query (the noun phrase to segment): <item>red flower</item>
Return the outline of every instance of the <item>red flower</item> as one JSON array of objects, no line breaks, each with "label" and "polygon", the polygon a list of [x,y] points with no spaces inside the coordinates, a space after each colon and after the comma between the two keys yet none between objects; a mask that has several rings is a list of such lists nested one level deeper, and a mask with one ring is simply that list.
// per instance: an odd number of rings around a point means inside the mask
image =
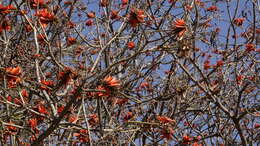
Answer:
[{"label": "red flower", "polygon": [[97,94],[95,94],[99,97],[108,97],[110,94],[110,90],[109,89],[102,86],[98,86],[97,89],[98,90],[105,90],[105,92],[97,92]]},{"label": "red flower", "polygon": [[234,19],[233,23],[238,26],[242,26],[244,21],[245,21],[245,18],[238,18]]},{"label": "red flower", "polygon": [[190,144],[190,141],[192,141],[192,138],[186,135],[184,135],[183,138],[182,144]]},{"label": "red flower", "polygon": [[173,137],[174,130],[170,127],[166,127],[162,129],[161,134],[162,134],[161,138],[166,138],[168,140],[172,139]]},{"label": "red flower", "polygon": [[92,26],[94,22],[92,21],[94,20],[87,20],[86,23],[87,26]]},{"label": "red flower", "polygon": [[37,106],[37,111],[42,114],[49,114],[49,113],[45,107],[44,105],[40,104]]},{"label": "red flower", "polygon": [[129,21],[128,21],[132,27],[136,27],[139,23],[143,23],[144,21],[145,16],[146,18],[144,11],[139,9],[132,8],[130,13],[129,16]]},{"label": "red flower", "polygon": [[89,12],[88,11],[87,16],[89,18],[95,18],[95,12],[91,12],[93,11]]},{"label": "red flower", "polygon": [[237,84],[240,85],[241,85],[243,80],[244,80],[245,76],[243,75],[238,75],[236,78]]},{"label": "red flower", "polygon": [[259,123],[256,123],[254,124],[254,128],[257,128],[255,129],[260,128],[260,124]]},{"label": "red flower", "polygon": [[21,68],[18,66],[14,68],[10,67],[9,67],[5,69],[8,74],[15,76],[17,76],[21,74]]},{"label": "red flower", "polygon": [[12,102],[12,98],[9,94],[9,96],[7,96],[7,101]]},{"label": "red flower", "polygon": [[106,86],[111,87],[119,87],[120,85],[120,81],[115,78],[111,76],[108,76],[104,78],[103,81],[104,82]]},{"label": "red flower", "polygon": [[35,15],[35,16],[39,17],[40,21],[45,28],[49,22],[53,22],[55,19],[55,18],[54,14],[50,12],[46,9],[42,9],[42,10],[37,11]]},{"label": "red flower", "polygon": [[42,84],[44,85],[40,86],[40,89],[45,90],[49,90],[48,86],[49,87],[52,87],[54,84],[54,82],[50,80],[41,80],[41,84]]},{"label": "red flower", "polygon": [[[29,95],[26,89],[22,89],[21,94],[23,97],[25,103],[28,103],[29,99],[29,97],[28,99]],[[22,103],[22,101],[19,102]]]},{"label": "red flower", "polygon": [[129,49],[131,49],[135,48],[135,43],[132,41],[130,41],[130,43],[129,41],[127,45]]},{"label": "red flower", "polygon": [[[17,128],[14,126],[8,125],[7,128],[8,131],[15,132],[17,131]],[[15,124],[13,122],[9,122],[9,124]]]},{"label": "red flower", "polygon": [[36,127],[38,123],[37,119],[35,118],[31,118],[33,119],[29,119],[28,122],[28,123],[32,129],[36,129]]},{"label": "red flower", "polygon": [[218,60],[217,63],[217,67],[220,67],[224,65],[224,64],[223,60]]},{"label": "red flower", "polygon": [[7,77],[8,83],[8,88],[15,88],[17,84],[19,84],[21,80],[19,77]]},{"label": "red flower", "polygon": [[73,115],[69,117],[68,121],[71,123],[76,123],[78,119],[79,118],[75,115]]},{"label": "red flower", "polygon": [[128,0],[121,0],[122,4],[123,5],[127,5],[128,4]]},{"label": "red flower", "polygon": [[72,134],[76,137],[77,137],[78,140],[83,143],[89,142],[89,140],[88,131],[86,129],[82,129],[78,132],[80,133],[76,133]]},{"label": "red flower", "polygon": [[238,75],[236,79],[238,80],[236,81],[240,81],[244,79],[244,76],[242,75]]},{"label": "red flower", "polygon": [[21,91],[21,95],[24,97],[29,97],[29,95],[26,89],[24,89]]},{"label": "red flower", "polygon": [[176,121],[171,119],[171,118],[164,116],[159,116],[155,117],[157,118],[157,120],[161,121],[159,122],[163,124],[172,123]]},{"label": "red flower", "polygon": [[173,22],[173,32],[174,34],[178,34],[179,37],[181,37],[186,31],[187,30],[185,21],[182,19],[177,19],[177,20]]},{"label": "red flower", "polygon": [[58,76],[58,80],[60,80],[60,84],[63,85],[65,84],[66,86],[73,78],[74,80],[77,76],[77,73],[75,72],[70,68],[67,67],[63,70],[65,71],[59,72]]},{"label": "red flower", "polygon": [[110,18],[113,19],[119,19],[121,17],[118,15],[118,11],[114,10],[111,10]]},{"label": "red flower", "polygon": [[98,114],[91,114],[87,117],[89,117],[89,120],[88,121],[91,126],[94,126],[99,123],[99,119],[97,115]]},{"label": "red flower", "polygon": [[18,66],[14,68],[10,67],[6,68],[5,70],[8,75],[7,76],[8,87],[11,88],[15,88],[17,84],[19,84],[21,80],[19,76],[21,75],[21,71],[22,72],[20,67]]},{"label": "red flower", "polygon": [[216,6],[212,6],[208,8],[207,7],[207,11],[213,12],[218,10],[218,7]]},{"label": "red flower", "polygon": [[147,82],[143,82],[140,84],[140,88],[143,88],[141,89],[145,88],[149,88],[150,86],[151,85]]},{"label": "red flower", "polygon": [[211,67],[209,59],[208,61],[207,59],[204,63],[204,69],[207,70]]},{"label": "red flower", "polygon": [[67,41],[68,46],[72,45],[76,43],[76,38],[70,37],[69,38],[68,36]]},{"label": "red flower", "polygon": [[64,110],[64,106],[62,105],[60,106],[59,106],[57,110],[58,114],[59,114]]},{"label": "red flower", "polygon": [[250,43],[251,44],[246,44],[246,47],[245,45],[246,48],[247,53],[248,52],[255,51],[256,50],[255,45]]},{"label": "red flower", "polygon": [[12,11],[10,10],[16,10],[16,8],[12,5],[4,6],[0,4],[0,14],[8,14]]},{"label": "red flower", "polygon": [[9,20],[5,19],[4,19],[0,27],[0,32],[3,30],[10,31],[12,27],[11,28],[11,24]]}]

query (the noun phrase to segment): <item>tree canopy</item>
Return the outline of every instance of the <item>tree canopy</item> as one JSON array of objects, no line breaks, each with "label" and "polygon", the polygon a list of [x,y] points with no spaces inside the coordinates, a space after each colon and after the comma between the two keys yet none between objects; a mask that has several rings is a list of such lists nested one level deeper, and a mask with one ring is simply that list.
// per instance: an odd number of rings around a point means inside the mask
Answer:
[{"label": "tree canopy", "polygon": [[260,0],[101,0],[3,0],[0,5],[0,74],[0,120],[1,124],[0,133],[0,143],[11,145],[101,145],[190,145],[194,146],[211,145],[259,145],[260,133],[260,98],[259,94],[260,30]]}]

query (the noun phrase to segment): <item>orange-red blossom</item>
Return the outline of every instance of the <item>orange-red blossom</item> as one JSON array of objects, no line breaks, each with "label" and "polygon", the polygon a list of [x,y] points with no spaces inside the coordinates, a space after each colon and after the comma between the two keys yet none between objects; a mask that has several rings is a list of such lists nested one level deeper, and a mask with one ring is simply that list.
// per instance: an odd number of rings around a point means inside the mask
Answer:
[{"label": "orange-red blossom", "polygon": [[118,81],[116,78],[115,78],[111,76],[108,76],[103,79],[103,80],[107,86],[112,87],[119,87],[120,85],[119,79]]},{"label": "orange-red blossom", "polygon": [[116,79],[117,78],[110,76],[105,77],[102,81],[103,83],[103,85],[98,86],[97,89],[100,90],[105,90],[105,92],[99,92],[98,91],[97,96],[101,97],[104,96],[102,97],[106,96],[106,97],[110,95],[111,94],[111,90],[113,90],[113,88],[118,88],[120,85],[120,81]]},{"label": "orange-red blossom", "polygon": [[44,28],[45,27],[46,27],[49,22],[53,22],[55,19],[55,18],[54,14],[50,12],[46,9],[42,9],[42,10],[37,11],[35,15],[35,16],[39,17],[40,21]]},{"label": "orange-red blossom", "polygon": [[145,16],[146,18],[144,11],[142,10],[133,8],[132,10],[131,8],[131,11],[129,15],[129,21],[128,21],[132,27],[136,27],[139,23],[143,23],[144,21]]},{"label": "orange-red blossom", "polygon": [[177,33],[179,37],[183,36],[187,29],[186,24],[186,22],[182,19],[177,19],[177,20],[173,22],[173,31],[176,35]]},{"label": "orange-red blossom", "polygon": [[16,67],[9,67],[5,69],[6,73],[8,74],[7,76],[8,86],[9,88],[13,88],[16,87],[17,84],[20,83],[21,80],[19,76],[20,76],[22,71],[20,67],[18,66]]}]

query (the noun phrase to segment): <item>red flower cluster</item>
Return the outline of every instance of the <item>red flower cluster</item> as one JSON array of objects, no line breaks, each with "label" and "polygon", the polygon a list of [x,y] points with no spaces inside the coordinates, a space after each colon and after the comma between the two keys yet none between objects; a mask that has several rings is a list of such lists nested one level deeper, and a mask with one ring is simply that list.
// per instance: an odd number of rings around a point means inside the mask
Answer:
[{"label": "red flower cluster", "polygon": [[95,12],[91,12],[93,11],[89,12],[88,11],[87,16],[89,18],[95,18]]},{"label": "red flower cluster", "polygon": [[111,76],[109,76],[105,77],[102,81],[102,85],[100,85],[96,88],[99,90],[105,90],[105,92],[97,92],[97,94],[96,95],[100,97],[106,97],[110,96],[112,90],[117,88],[121,85],[120,84],[119,80],[118,80],[115,78]]},{"label": "red flower cluster", "polygon": [[28,120],[28,123],[31,128],[31,129],[35,130],[38,124],[38,120],[36,118],[32,118]]},{"label": "red flower cluster", "polygon": [[55,18],[54,14],[50,12],[46,9],[42,9],[42,10],[37,11],[35,15],[35,16],[39,17],[40,21],[44,28],[45,27],[49,24],[47,23],[49,23],[54,21],[55,19]]},{"label": "red flower cluster", "polygon": [[251,44],[247,44],[245,45],[247,53],[248,52],[255,51],[256,50],[255,45],[250,43]]},{"label": "red flower cluster", "polygon": [[238,75],[236,78],[237,84],[239,85],[243,84],[242,83],[245,78],[245,76],[243,75]]},{"label": "red flower cluster", "polygon": [[219,67],[223,66],[224,65],[224,61],[222,60],[218,60],[216,66]]},{"label": "red flower cluster", "polygon": [[13,68],[11,67],[9,67],[5,69],[5,70],[7,74],[8,87],[11,88],[15,88],[17,84],[19,84],[21,80],[20,76],[22,72],[20,67],[18,66]]},{"label": "red flower cluster", "polygon": [[94,126],[99,123],[99,119],[97,115],[98,114],[91,114],[87,117],[89,117],[88,123],[89,121],[90,126]]},{"label": "red flower cluster", "polygon": [[204,69],[207,70],[211,67],[209,59],[208,61],[207,59],[204,63]]},{"label": "red flower cluster", "polygon": [[37,111],[42,114],[49,114],[49,113],[46,108],[43,104],[38,104],[37,107]]},{"label": "red flower cluster", "polygon": [[82,143],[83,143],[89,142],[89,138],[88,131],[86,129],[82,129],[77,133],[72,134],[76,137],[77,137],[78,140]]},{"label": "red flower cluster", "polygon": [[128,4],[128,0],[121,0],[122,4],[123,8],[124,7]]},{"label": "red flower cluster", "polygon": [[104,78],[103,81],[105,85],[105,86],[112,87],[116,87],[116,88],[120,86],[120,84],[119,80],[118,80],[115,78],[111,76],[108,76]]},{"label": "red flower cluster", "polygon": [[9,13],[13,11],[11,10],[16,10],[16,8],[12,5],[4,6],[0,4],[0,14],[9,14]]},{"label": "red flower cluster", "polygon": [[218,7],[216,6],[212,6],[208,8],[207,7],[207,11],[214,12],[214,11],[218,11]]},{"label": "red flower cluster", "polygon": [[170,118],[166,116],[157,116],[156,119],[157,117],[157,121],[158,119],[160,123],[164,124],[171,123],[175,123],[175,120],[173,120]]},{"label": "red flower cluster", "polygon": [[63,105],[59,105],[57,111],[58,115],[59,114],[63,111],[65,107]]},{"label": "red flower cluster", "polygon": [[68,46],[72,45],[76,43],[76,38],[70,37],[69,38],[68,36],[67,41]]},{"label": "red flower cluster", "polygon": [[[15,126],[10,125],[6,126],[6,128],[7,130],[4,135],[15,135],[17,132],[17,128]],[[9,124],[13,124],[15,123],[11,121],[10,123],[9,121]]]},{"label": "red flower cluster", "polygon": [[71,115],[70,117],[69,115],[68,121],[71,123],[76,123],[78,121],[78,117],[75,115]]},{"label": "red flower cluster", "polygon": [[7,19],[3,19],[3,20],[0,26],[0,34],[3,30],[10,31],[11,29],[11,22]]},{"label": "red flower cluster", "polygon": [[50,80],[41,80],[41,84],[44,84],[40,86],[40,89],[49,91],[51,89],[48,89],[54,86],[54,82]]},{"label": "red flower cluster", "polygon": [[111,10],[110,17],[112,19],[119,19],[120,17],[118,14],[119,12],[115,10]]},{"label": "red flower cluster", "polygon": [[[182,140],[182,144],[187,145],[188,145],[192,143],[192,144],[192,146],[201,146],[203,145],[198,143],[198,141],[202,138],[199,136],[195,137],[191,137],[187,135],[184,135]],[[193,144],[192,142],[193,142],[194,142]]]},{"label": "red flower cluster", "polygon": [[129,49],[131,49],[135,48],[135,43],[132,41],[130,41],[130,43],[129,41],[127,45]]},{"label": "red flower cluster", "polygon": [[128,21],[132,27],[135,27],[139,24],[144,22],[144,18],[146,17],[144,11],[139,9],[133,8],[132,8],[130,13],[129,15],[129,19]]},{"label": "red flower cluster", "polygon": [[173,32],[174,34],[178,34],[179,37],[183,36],[186,31],[187,30],[185,21],[182,19],[177,19],[177,20],[173,22]]},{"label": "red flower cluster", "polygon": [[60,84],[63,85],[67,85],[71,80],[76,78],[77,77],[77,73],[70,68],[68,67],[67,67],[63,70],[65,71],[59,72],[58,76],[58,80],[60,80]]},{"label": "red flower cluster", "polygon": [[86,22],[86,26],[92,26],[94,24],[93,20],[87,20]]},{"label": "red flower cluster", "polygon": [[233,23],[237,26],[242,26],[244,21],[245,21],[245,18],[238,18],[234,19]]}]

